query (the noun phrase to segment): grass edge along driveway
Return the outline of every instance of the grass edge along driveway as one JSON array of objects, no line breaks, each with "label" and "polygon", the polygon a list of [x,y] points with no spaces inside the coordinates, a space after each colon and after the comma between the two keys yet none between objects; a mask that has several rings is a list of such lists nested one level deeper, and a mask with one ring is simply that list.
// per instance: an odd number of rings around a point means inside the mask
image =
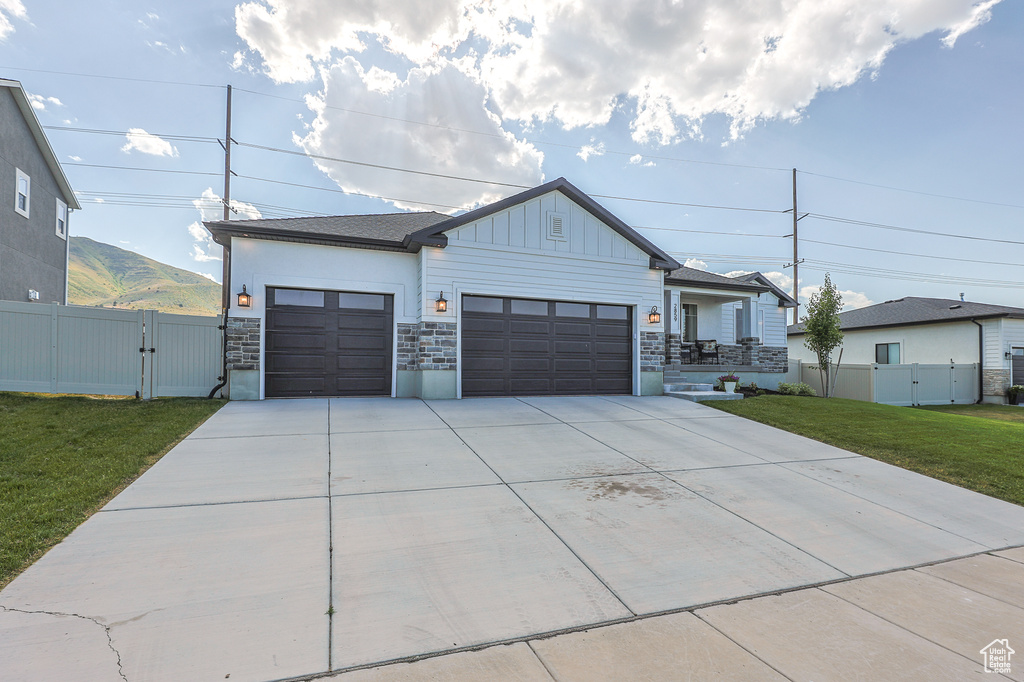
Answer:
[{"label": "grass edge along driveway", "polygon": [[791,396],[761,396],[740,401],[707,401],[702,404],[794,433],[1019,505],[1024,505],[1024,424],[907,407],[899,407],[838,398],[829,399]]},{"label": "grass edge along driveway", "polygon": [[225,401],[194,398],[175,398],[141,401],[132,399],[0,393],[0,589],[99,509],[222,406]]}]

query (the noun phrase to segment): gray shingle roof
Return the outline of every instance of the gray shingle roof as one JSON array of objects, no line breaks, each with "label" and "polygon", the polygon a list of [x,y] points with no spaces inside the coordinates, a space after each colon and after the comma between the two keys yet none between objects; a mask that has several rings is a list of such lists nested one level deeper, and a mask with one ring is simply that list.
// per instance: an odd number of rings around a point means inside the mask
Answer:
[{"label": "gray shingle roof", "polygon": [[[1024,308],[961,301],[957,300],[914,297],[905,297],[899,299],[845,312],[839,315],[842,329],[846,330],[962,320],[973,318],[1008,316],[1024,318]],[[788,334],[802,334],[805,326],[800,324],[788,326]]]},{"label": "gray shingle roof", "polygon": [[210,221],[205,223],[210,230],[227,229],[234,231],[250,230],[264,234],[295,235],[308,235],[385,241],[401,244],[405,237],[420,230],[448,220],[450,216],[434,212],[407,212],[405,213],[354,215],[225,221]]},{"label": "gray shingle roof", "polygon": [[732,287],[748,283],[736,278],[732,278],[710,272],[700,270],[683,266],[666,274],[666,280],[671,280],[680,283],[690,283],[719,284]]}]

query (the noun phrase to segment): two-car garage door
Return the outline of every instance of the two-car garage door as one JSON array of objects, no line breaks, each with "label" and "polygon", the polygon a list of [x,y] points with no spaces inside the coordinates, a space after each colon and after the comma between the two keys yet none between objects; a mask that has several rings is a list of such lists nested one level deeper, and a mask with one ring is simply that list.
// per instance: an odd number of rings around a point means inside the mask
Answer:
[{"label": "two-car garage door", "polygon": [[625,306],[474,296],[464,296],[461,316],[462,340],[462,396],[628,394],[632,388],[632,332],[631,309]]},{"label": "two-car garage door", "polygon": [[[631,308],[624,306],[466,295],[462,298],[461,327],[462,396],[625,394],[632,392],[632,329]],[[392,295],[276,288],[267,289],[266,346],[264,356],[266,397],[392,395],[394,304]]]}]

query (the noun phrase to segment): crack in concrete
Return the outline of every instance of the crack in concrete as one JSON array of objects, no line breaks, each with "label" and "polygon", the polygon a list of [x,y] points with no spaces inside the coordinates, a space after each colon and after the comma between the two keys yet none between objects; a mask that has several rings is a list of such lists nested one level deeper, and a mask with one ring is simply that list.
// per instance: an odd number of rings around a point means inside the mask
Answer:
[{"label": "crack in concrete", "polygon": [[102,628],[106,636],[108,646],[114,654],[116,658],[118,671],[119,676],[126,682],[128,682],[128,679],[123,671],[121,656],[119,652],[114,646],[111,633],[111,627],[104,624],[94,618],[75,613],[71,613],[42,610],[30,610],[14,608],[0,604],[0,608],[4,611],[20,613],[31,615],[44,615],[70,617],[77,618],[88,621]]}]

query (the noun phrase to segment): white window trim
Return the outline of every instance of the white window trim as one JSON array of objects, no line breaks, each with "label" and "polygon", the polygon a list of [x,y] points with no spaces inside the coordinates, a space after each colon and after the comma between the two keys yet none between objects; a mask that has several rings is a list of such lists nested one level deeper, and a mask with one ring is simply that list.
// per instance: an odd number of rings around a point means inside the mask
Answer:
[{"label": "white window trim", "polygon": [[[30,218],[31,196],[31,180],[29,176],[20,169],[16,168],[16,178],[14,198],[14,206],[15,212],[26,218]],[[19,206],[19,187],[22,179],[26,182],[27,188],[25,208],[21,209]]]},{"label": "white window trim", "polygon": [[[55,233],[59,237],[66,240],[68,233],[68,209],[67,204],[57,197],[56,202]],[[60,228],[60,223],[62,214],[63,216],[64,227],[63,232]]]}]

